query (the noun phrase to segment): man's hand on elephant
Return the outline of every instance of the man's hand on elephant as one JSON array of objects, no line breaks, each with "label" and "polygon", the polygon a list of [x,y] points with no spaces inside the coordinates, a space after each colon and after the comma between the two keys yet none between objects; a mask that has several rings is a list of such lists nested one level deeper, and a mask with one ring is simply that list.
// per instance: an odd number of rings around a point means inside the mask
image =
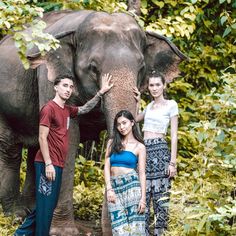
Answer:
[{"label": "man's hand on elephant", "polygon": [[105,94],[106,92],[110,90],[113,86],[113,83],[111,83],[112,75],[111,76],[108,72],[107,74],[104,74],[101,79],[102,79],[101,88],[99,92],[101,95]]},{"label": "man's hand on elephant", "polygon": [[101,97],[109,90],[113,87],[113,83],[112,85],[111,80],[112,76],[109,74],[104,74],[102,77],[101,88],[94,97],[87,102],[82,106],[79,107],[78,115],[84,114],[87,113],[93,109],[100,100]]},{"label": "man's hand on elephant", "polygon": [[56,177],[56,174],[54,166],[51,164],[50,165],[46,165],[45,170],[46,176],[49,181],[54,181]]},{"label": "man's hand on elephant", "polygon": [[141,98],[141,94],[138,89],[137,87],[133,87],[134,97],[138,104],[140,102]]}]

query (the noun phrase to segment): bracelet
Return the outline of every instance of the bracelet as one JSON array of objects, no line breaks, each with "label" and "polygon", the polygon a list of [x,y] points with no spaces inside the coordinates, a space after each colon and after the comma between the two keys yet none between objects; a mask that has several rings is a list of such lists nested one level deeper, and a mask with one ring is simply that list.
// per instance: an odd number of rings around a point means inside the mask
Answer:
[{"label": "bracelet", "polygon": [[106,191],[108,192],[109,191],[115,191],[111,188],[108,188]]},{"label": "bracelet", "polygon": [[45,167],[47,167],[51,165],[52,165],[52,161],[51,163],[45,164]]},{"label": "bracelet", "polygon": [[147,203],[141,200],[139,201],[144,204],[145,206],[146,204]]},{"label": "bracelet", "polygon": [[175,167],[176,167],[176,163],[172,162],[170,162],[169,165]]},{"label": "bracelet", "polygon": [[97,97],[98,95],[101,99],[103,95],[100,91],[99,91],[97,93]]}]

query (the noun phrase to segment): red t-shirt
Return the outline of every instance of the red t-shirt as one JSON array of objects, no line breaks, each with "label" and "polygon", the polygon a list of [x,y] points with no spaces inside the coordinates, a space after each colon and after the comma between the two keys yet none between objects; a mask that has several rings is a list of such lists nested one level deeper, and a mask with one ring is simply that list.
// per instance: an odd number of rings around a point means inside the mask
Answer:
[{"label": "red t-shirt", "polygon": [[[65,105],[62,109],[58,104],[53,101],[49,101],[48,103],[43,106],[40,112],[40,120],[39,124],[45,126],[49,127],[49,133],[47,138],[49,150],[49,154],[52,161],[53,165],[61,167],[64,167],[65,160],[67,156],[68,152],[68,138],[70,118],[75,118],[78,113],[78,107]],[[44,162],[42,154],[39,149],[35,157],[35,161]]]}]

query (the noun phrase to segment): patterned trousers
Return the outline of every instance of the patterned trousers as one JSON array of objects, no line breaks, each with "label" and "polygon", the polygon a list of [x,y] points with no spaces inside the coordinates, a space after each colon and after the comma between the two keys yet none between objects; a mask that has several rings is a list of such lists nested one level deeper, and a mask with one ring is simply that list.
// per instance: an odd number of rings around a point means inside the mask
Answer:
[{"label": "patterned trousers", "polygon": [[154,210],[155,218],[155,223],[154,236],[158,236],[162,235],[167,227],[168,223],[168,207],[170,194],[169,191],[171,187],[171,182],[168,176],[168,168],[170,160],[170,152],[166,141],[162,138],[157,138],[155,139],[149,139],[145,140],[145,144],[147,152],[146,175],[146,201],[147,203],[145,215],[146,221],[146,227],[145,231],[147,236],[151,235],[150,234],[150,228],[149,230],[150,223],[150,205],[152,200]]},{"label": "patterned trousers", "polygon": [[54,166],[56,173],[56,177],[55,181],[48,181],[45,175],[45,164],[40,162],[35,162],[36,178],[36,206],[34,210],[27,216],[22,225],[18,228],[14,234],[14,236],[49,236],[49,233],[54,210],[56,207],[59,196],[60,189],[61,185],[62,169],[61,167]]},{"label": "patterned trousers", "polygon": [[145,214],[138,214],[138,205],[141,198],[141,189],[138,174],[134,170],[127,174],[111,177],[112,188],[114,189],[116,197],[116,203],[108,203],[108,209],[111,220],[112,232],[112,236],[141,236],[145,235]]}]

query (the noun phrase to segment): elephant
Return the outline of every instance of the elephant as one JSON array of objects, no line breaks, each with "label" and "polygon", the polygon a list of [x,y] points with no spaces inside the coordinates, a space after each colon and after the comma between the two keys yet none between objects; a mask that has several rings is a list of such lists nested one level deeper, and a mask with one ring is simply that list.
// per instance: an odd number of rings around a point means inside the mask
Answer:
[{"label": "elephant", "polygon": [[[46,13],[43,18],[47,25],[45,32],[49,33],[59,40],[61,47],[56,50],[52,50],[42,56],[36,47],[27,51],[27,57],[30,63],[30,69],[25,70],[18,55],[12,36],[6,36],[0,42],[0,82],[1,86],[0,93],[0,201],[6,214],[15,211],[19,214],[25,214],[34,206],[34,157],[38,147],[38,135],[39,109],[48,101],[54,97],[53,82],[56,77],[65,73],[72,73],[74,80],[75,91],[68,104],[82,105],[96,94],[100,87],[101,83],[100,79],[103,74],[108,73],[112,75],[113,88],[105,94],[101,102],[89,113],[72,120],[70,129],[69,152],[64,170],[60,196],[54,215],[51,230],[52,235],[78,235],[78,230],[75,225],[73,211],[73,201],[72,196],[75,159],[79,142],[89,140],[97,140],[101,130],[107,129],[111,135],[114,116],[120,109],[128,109],[134,114],[136,110],[136,103],[132,88],[136,86],[141,89],[145,84],[146,79],[145,75],[152,69],[157,70],[164,74],[165,78],[169,81],[178,76],[180,72],[177,65],[187,58],[175,45],[166,38],[153,32],[145,32],[131,15],[124,13],[114,13],[98,12],[90,10],[72,11],[61,11]],[[27,164],[26,175],[22,190],[20,192],[20,168],[22,161],[22,148],[27,148]]]}]

